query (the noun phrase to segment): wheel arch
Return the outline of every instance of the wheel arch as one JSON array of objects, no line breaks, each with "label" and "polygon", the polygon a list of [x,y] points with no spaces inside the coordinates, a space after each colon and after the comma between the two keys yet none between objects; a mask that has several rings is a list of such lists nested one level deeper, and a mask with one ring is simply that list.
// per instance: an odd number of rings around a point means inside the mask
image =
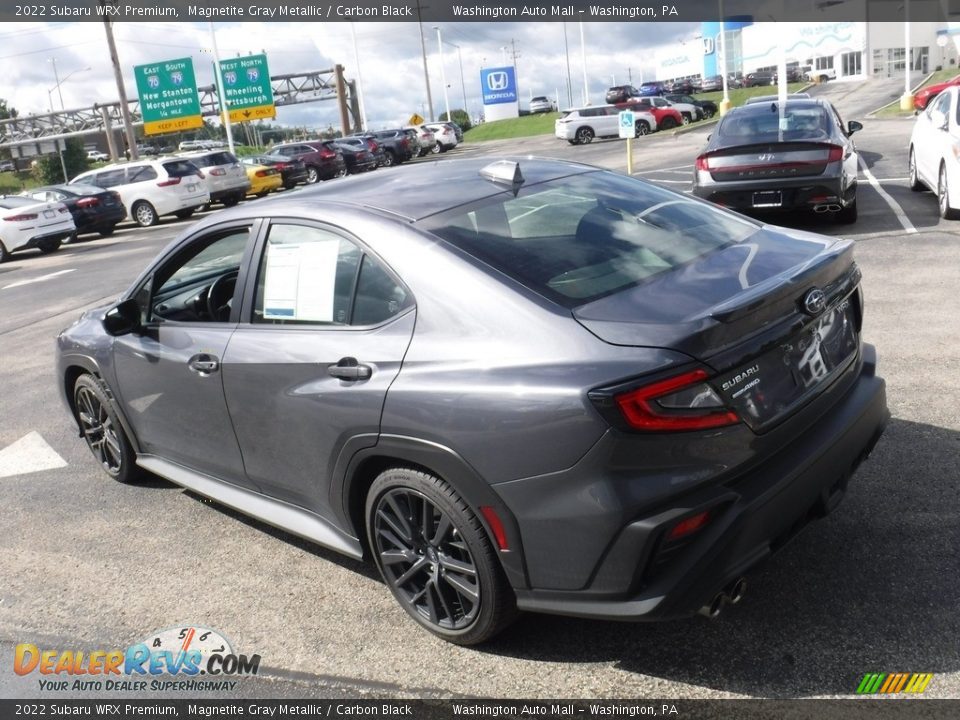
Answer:
[{"label": "wheel arch", "polygon": [[104,379],[102,372],[95,362],[84,356],[71,356],[65,362],[62,374],[62,388],[63,396],[72,417],[77,427],[78,433],[82,435],[74,397],[75,386],[79,378],[84,375],[91,375],[100,381],[108,397],[132,448],[136,454],[140,454],[140,447],[136,436],[133,430],[108,383]]},{"label": "wheel arch", "polygon": [[493,547],[498,547],[495,536],[486,517],[478,509],[482,506],[491,506],[502,521],[509,548],[496,553],[511,586],[518,589],[529,588],[519,526],[512,513],[499,496],[464,459],[451,449],[433,442],[410,437],[381,435],[376,445],[359,450],[347,460],[338,461],[339,468],[335,475],[343,480],[331,486],[331,506],[335,509],[340,508],[346,531],[361,539],[365,555],[371,550],[367,545],[365,507],[368,492],[373,482],[380,473],[391,467],[406,467],[435,475],[451,486],[463,499],[476,515]]}]

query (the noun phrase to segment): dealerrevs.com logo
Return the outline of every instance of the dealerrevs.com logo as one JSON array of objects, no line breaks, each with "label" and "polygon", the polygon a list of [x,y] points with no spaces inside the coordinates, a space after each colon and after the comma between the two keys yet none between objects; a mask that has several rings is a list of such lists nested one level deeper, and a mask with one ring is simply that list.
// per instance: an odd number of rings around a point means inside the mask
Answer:
[{"label": "dealerrevs.com logo", "polygon": [[14,656],[14,672],[19,676],[39,675],[38,682],[40,691],[73,691],[82,690],[131,691],[138,692],[148,690],[176,691],[233,690],[238,683],[234,678],[257,674],[261,658],[259,654],[247,655],[236,653],[227,638],[214,629],[193,625],[187,625],[152,632],[142,641],[123,649],[66,650],[44,649],[30,643],[17,644]]}]

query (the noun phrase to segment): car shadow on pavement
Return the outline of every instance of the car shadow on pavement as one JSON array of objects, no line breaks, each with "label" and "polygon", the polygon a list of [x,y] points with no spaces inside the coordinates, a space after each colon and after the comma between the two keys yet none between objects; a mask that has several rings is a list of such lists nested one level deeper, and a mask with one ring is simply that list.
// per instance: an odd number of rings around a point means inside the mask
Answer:
[{"label": "car shadow on pavement", "polygon": [[767,565],[748,576],[748,590],[742,603],[712,621],[700,617],[657,624],[624,624],[528,614],[484,650],[494,654],[542,661],[584,663],[611,662],[620,670],[749,696],[784,697],[854,693],[865,672],[957,672],[960,668],[958,599],[960,584],[955,552],[960,543],[957,458],[960,454],[960,431],[894,419],[868,461],[854,474],[845,500],[831,516],[811,525]]}]

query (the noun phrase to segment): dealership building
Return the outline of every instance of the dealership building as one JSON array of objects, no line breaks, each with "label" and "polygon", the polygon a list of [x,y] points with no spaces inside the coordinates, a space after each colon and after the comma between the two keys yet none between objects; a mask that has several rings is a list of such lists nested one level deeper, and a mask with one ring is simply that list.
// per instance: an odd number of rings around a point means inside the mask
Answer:
[{"label": "dealership building", "polygon": [[[780,60],[781,45],[785,50],[787,64],[821,71],[831,78],[864,79],[868,77],[890,77],[904,74],[906,60],[904,23],[891,22],[842,22],[796,23],[753,22],[751,17],[732,17],[724,23],[727,59],[726,72],[745,74],[759,70],[775,70]],[[687,41],[662,48],[655,52],[656,79],[664,81],[687,78],[708,77],[723,73],[720,22],[704,22],[697,34]],[[911,22],[909,66],[915,71],[928,72],[939,66],[956,65],[960,44],[960,23]]]}]

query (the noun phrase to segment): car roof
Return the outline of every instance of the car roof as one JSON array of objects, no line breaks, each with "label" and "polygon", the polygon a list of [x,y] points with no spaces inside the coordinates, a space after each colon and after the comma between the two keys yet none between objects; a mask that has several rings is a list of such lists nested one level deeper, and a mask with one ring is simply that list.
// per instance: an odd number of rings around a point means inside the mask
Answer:
[{"label": "car roof", "polygon": [[[373,210],[414,221],[509,191],[509,186],[483,177],[480,170],[503,161],[518,163],[524,179],[523,188],[543,182],[573,175],[601,171],[601,168],[574,162],[553,159],[522,157],[492,159],[488,158],[446,159],[401,166],[392,172],[355,175],[334,182],[309,186],[286,198],[280,196],[256,203],[260,208],[275,207],[280,203],[286,208],[316,201],[361,209]],[[446,193],[438,188],[451,188]]]},{"label": "car roof", "polygon": [[[750,105],[768,102],[779,102],[779,95],[764,95],[762,96],[755,96],[748,99],[745,103],[745,105]],[[787,101],[796,100],[817,100],[806,93],[791,93],[787,95]]]}]

